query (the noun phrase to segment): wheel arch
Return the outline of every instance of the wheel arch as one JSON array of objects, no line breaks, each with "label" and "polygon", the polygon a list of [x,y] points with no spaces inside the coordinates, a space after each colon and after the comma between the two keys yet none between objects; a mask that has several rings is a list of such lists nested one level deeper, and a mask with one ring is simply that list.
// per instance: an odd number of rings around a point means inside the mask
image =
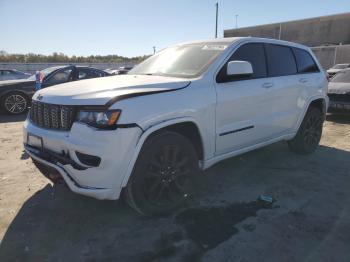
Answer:
[{"label": "wheel arch", "polygon": [[318,96],[310,99],[309,100],[297,123],[296,130],[298,130],[306,114],[310,107],[316,107],[320,109],[324,115],[324,117],[326,116],[328,105],[328,99],[322,96]]},{"label": "wheel arch", "polygon": [[178,118],[165,121],[152,126],[145,130],[141,135],[136,146],[134,153],[130,161],[122,182],[122,187],[125,187],[132,173],[133,169],[143,145],[146,141],[149,138],[164,130],[176,132],[188,138],[192,142],[200,160],[204,159],[205,152],[203,140],[203,137],[198,126],[194,118],[189,117],[185,117],[183,118]]}]

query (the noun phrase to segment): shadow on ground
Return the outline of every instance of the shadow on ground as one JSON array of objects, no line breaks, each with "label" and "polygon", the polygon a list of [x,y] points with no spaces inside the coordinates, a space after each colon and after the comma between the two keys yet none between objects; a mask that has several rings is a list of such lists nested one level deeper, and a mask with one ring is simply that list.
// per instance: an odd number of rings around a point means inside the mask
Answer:
[{"label": "shadow on ground", "polygon": [[326,120],[332,122],[342,124],[350,124],[350,113],[348,114],[339,115],[335,114],[331,114],[327,115],[327,116]]},{"label": "shadow on ground", "polygon": [[[322,146],[311,156],[298,156],[290,153],[284,143],[280,143],[237,157],[226,160],[206,171],[197,186],[197,197],[189,202],[186,208],[166,217],[154,218],[146,218],[139,215],[120,201],[99,201],[71,193],[64,185],[53,186],[49,184],[26,201],[9,227],[0,245],[0,261],[111,261],[194,261],[203,259],[206,254],[211,261],[237,261],[241,258],[248,258],[243,261],[280,261],[289,256],[291,261],[300,261],[318,255],[323,244],[335,237],[337,248],[328,245],[325,257],[346,258],[350,232],[350,226],[338,228],[343,223],[342,219],[349,217],[349,188],[350,152]],[[255,200],[259,194],[273,195],[280,207],[271,209],[257,206]],[[210,224],[221,223],[218,229]],[[238,243],[233,235],[239,233]],[[237,214],[240,219],[233,219]],[[248,214],[242,216],[243,210]]]},{"label": "shadow on ground", "polygon": [[24,121],[26,119],[27,115],[25,112],[25,114],[15,115],[11,115],[0,113],[0,123],[4,123],[19,122]]}]

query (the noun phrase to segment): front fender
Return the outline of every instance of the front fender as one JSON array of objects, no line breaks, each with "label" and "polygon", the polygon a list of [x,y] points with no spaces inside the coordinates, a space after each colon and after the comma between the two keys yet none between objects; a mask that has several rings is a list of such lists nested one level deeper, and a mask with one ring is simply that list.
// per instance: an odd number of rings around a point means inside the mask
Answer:
[{"label": "front fender", "polygon": [[135,164],[143,145],[146,140],[150,135],[156,131],[166,127],[169,126],[180,123],[188,122],[192,122],[196,125],[198,126],[194,118],[190,117],[180,117],[178,118],[171,119],[169,120],[163,121],[152,126],[145,130],[144,131],[141,135],[138,141],[132,157],[130,161],[127,169],[125,173],[121,187],[125,187],[126,186],[131,175]]}]

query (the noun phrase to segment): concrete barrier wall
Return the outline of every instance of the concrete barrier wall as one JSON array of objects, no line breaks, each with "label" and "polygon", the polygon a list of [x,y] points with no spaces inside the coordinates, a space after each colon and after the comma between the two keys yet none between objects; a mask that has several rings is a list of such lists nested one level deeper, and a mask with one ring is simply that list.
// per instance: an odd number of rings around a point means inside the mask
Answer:
[{"label": "concrete barrier wall", "polygon": [[300,20],[278,23],[243,28],[224,30],[224,37],[247,36],[261,37],[268,38],[272,38],[295,42],[311,46],[319,46],[327,44],[350,44],[350,13],[345,13],[343,14],[333,15]]},{"label": "concrete barrier wall", "polygon": [[335,64],[344,63],[350,63],[350,45],[339,45],[337,46],[329,46],[313,47],[312,49],[315,55],[323,67],[324,69],[328,69],[331,67]]},{"label": "concrete barrier wall", "polygon": [[[61,65],[70,65],[69,63],[0,63],[0,69],[16,69],[25,72],[33,74],[38,70],[41,70],[50,67]],[[136,64],[132,63],[73,63],[72,65],[88,66],[104,70],[105,69],[110,68],[117,69],[121,66],[133,66]]]}]

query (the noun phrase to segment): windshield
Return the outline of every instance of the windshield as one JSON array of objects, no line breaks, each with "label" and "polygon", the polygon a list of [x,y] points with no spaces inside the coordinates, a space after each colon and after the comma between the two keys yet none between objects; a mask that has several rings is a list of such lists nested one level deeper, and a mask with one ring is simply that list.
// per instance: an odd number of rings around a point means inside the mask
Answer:
[{"label": "windshield", "polygon": [[197,43],[195,44],[191,44],[175,46],[167,48],[157,53],[140,64],[130,71],[129,74],[140,75],[156,75],[178,77],[183,77],[187,78],[196,77],[202,74],[217,57],[221,52],[227,48],[227,43]]},{"label": "windshield", "polygon": [[338,64],[334,66],[333,65],[332,69],[343,69],[348,67],[348,64]]},{"label": "windshield", "polygon": [[341,71],[334,76],[331,80],[331,82],[339,82],[350,83],[350,70],[343,70],[345,71]]},{"label": "windshield", "polygon": [[[49,74],[58,69],[62,67],[50,67],[48,68],[47,68],[43,70],[40,71],[40,73],[44,75],[44,77],[48,76]],[[34,80],[32,81],[36,80],[36,76],[35,75],[37,74],[34,74],[27,79],[29,80]]]}]

